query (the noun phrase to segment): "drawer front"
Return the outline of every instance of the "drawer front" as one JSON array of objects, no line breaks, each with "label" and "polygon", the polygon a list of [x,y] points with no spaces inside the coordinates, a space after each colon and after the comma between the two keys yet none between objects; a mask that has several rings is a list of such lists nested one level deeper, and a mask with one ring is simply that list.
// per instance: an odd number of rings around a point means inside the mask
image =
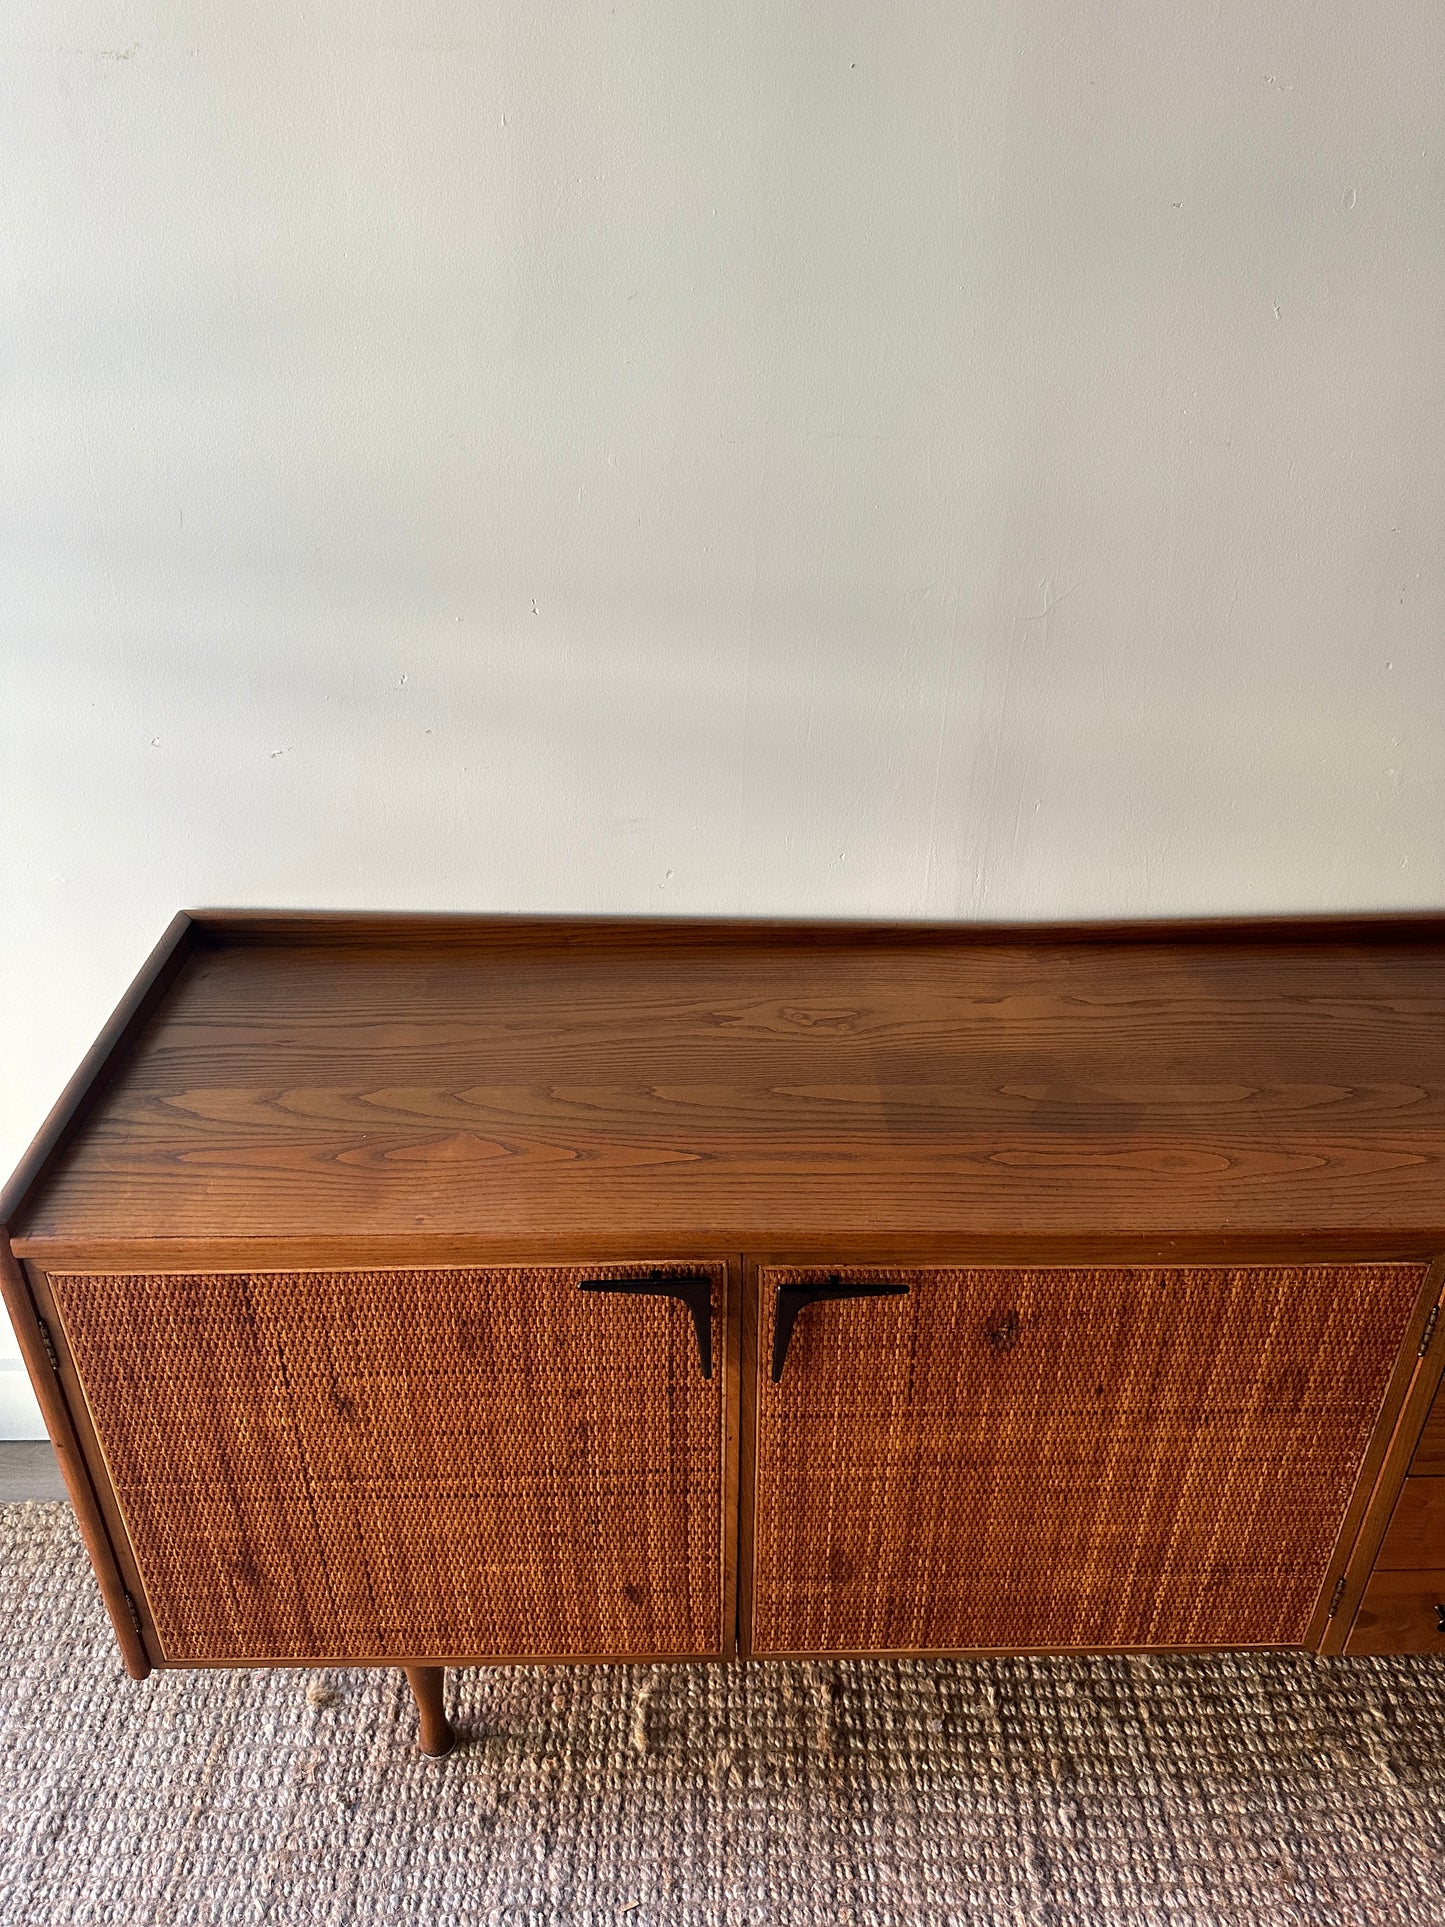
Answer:
[{"label": "drawer front", "polygon": [[1445,1654],[1445,1567],[1434,1571],[1375,1571],[1366,1588],[1344,1648],[1346,1655],[1425,1653]]},{"label": "drawer front", "polygon": [[[1069,1649],[1302,1643],[1425,1271],[1419,1264],[1315,1267],[761,1271],[751,1646],[756,1653]],[[801,1300],[817,1285],[894,1288],[893,1295]],[[780,1317],[796,1316],[778,1383],[771,1380]]]},{"label": "drawer front", "polygon": [[1428,1476],[1445,1476],[1445,1382],[1437,1393],[1415,1452],[1410,1470],[1412,1474]]},{"label": "drawer front", "polygon": [[710,1279],[713,1376],[702,1376],[700,1338],[687,1305],[667,1295],[583,1291],[582,1281],[636,1276],[637,1267],[51,1277],[50,1285],[167,1661],[619,1657],[716,1654],[722,1650],[724,1265],[698,1266]]},{"label": "drawer front", "polygon": [[1375,1570],[1421,1571],[1445,1567],[1445,1477],[1411,1477],[1404,1481],[1389,1527],[1375,1562]]}]

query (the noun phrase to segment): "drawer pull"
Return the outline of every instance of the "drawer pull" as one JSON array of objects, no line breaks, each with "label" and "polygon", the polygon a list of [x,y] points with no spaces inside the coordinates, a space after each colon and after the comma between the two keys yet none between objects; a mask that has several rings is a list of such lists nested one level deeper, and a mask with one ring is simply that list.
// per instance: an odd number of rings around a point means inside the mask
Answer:
[{"label": "drawer pull", "polygon": [[712,1312],[711,1277],[707,1274],[680,1274],[654,1270],[644,1275],[628,1277],[583,1279],[579,1287],[582,1291],[613,1294],[670,1297],[681,1301],[691,1313],[695,1330],[701,1373],[704,1379],[712,1378]]},{"label": "drawer pull", "polygon": [[779,1285],[776,1291],[771,1377],[773,1383],[780,1382],[789,1345],[798,1316],[804,1308],[819,1301],[901,1296],[909,1292],[908,1284],[900,1282],[845,1281],[835,1274],[822,1283],[791,1284]]},{"label": "drawer pull", "polygon": [[1435,1607],[1436,1623],[1436,1630],[1445,1635],[1445,1603],[1437,1603]]}]

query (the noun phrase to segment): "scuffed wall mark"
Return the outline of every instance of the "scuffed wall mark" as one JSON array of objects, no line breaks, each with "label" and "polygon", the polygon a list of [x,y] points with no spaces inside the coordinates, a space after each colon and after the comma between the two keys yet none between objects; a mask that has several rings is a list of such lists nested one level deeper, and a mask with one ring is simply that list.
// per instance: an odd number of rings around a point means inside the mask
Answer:
[{"label": "scuffed wall mark", "polygon": [[1242,572],[1236,569],[1233,573],[1231,589],[1221,627],[1227,635],[1234,632],[1235,615],[1241,591],[1243,577]]},{"label": "scuffed wall mark", "polygon": [[1054,593],[1053,578],[1049,577],[1041,580],[1038,585],[1043,598],[1044,606],[1040,611],[1021,613],[1016,619],[1021,622],[1043,621],[1045,625],[1045,633],[1047,637],[1048,623],[1053,611],[1079,584],[1073,583],[1067,589]]},{"label": "scuffed wall mark", "polygon": [[91,57],[97,60],[116,62],[123,62],[131,60],[141,44],[137,41],[122,49],[91,49]]}]

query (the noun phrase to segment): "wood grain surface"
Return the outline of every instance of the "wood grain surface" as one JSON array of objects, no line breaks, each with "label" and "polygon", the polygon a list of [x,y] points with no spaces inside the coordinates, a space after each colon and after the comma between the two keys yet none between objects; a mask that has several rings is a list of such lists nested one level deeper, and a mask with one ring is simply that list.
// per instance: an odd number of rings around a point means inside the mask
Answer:
[{"label": "wood grain surface", "polygon": [[1445,1390],[1437,1393],[1415,1451],[1410,1472],[1419,1475],[1445,1476]]},{"label": "wood grain surface", "polygon": [[1445,1567],[1434,1572],[1378,1570],[1369,1582],[1344,1647],[1347,1655],[1430,1653],[1445,1655],[1445,1632],[1440,1623],[1440,1608],[1445,1605]]},{"label": "wood grain surface", "polygon": [[776,1253],[859,1246],[865,1257],[893,1238],[1328,1237],[1445,1237],[1445,943],[1435,922],[1032,934],[910,927],[201,917],[178,975],[73,1135],[14,1206],[15,1251],[54,1263],[122,1244],[316,1249],[349,1239],[391,1259],[466,1237],[505,1251],[591,1253],[623,1240]]},{"label": "wood grain surface", "polygon": [[1411,1476],[1404,1481],[1388,1528],[1376,1558],[1376,1570],[1425,1570],[1445,1568],[1445,1478]]}]

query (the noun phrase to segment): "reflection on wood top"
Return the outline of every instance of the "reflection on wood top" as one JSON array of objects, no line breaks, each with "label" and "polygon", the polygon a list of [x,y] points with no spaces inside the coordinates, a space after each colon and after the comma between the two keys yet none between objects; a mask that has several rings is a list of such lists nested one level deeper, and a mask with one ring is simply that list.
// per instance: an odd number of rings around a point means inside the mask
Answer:
[{"label": "reflection on wood top", "polygon": [[15,1250],[42,1258],[123,1243],[254,1241],[257,1250],[339,1240],[418,1262],[432,1239],[591,1252],[616,1242],[730,1252],[928,1237],[1436,1233],[1445,1223],[1445,921],[1400,919],[1099,929],[253,916],[200,916],[183,935],[179,966],[132,1041],[123,1042],[69,1135],[12,1207]]}]

